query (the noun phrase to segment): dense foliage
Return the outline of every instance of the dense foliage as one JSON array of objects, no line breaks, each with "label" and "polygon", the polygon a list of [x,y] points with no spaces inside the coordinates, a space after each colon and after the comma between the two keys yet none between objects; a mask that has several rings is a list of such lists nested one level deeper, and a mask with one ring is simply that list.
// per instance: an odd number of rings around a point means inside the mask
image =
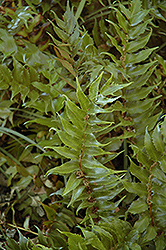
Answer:
[{"label": "dense foliage", "polygon": [[166,249],[166,121],[165,116],[166,92],[165,88],[166,66],[165,50],[166,42],[165,30],[166,20],[166,1],[145,1],[135,0],[127,2],[120,2],[95,0],[67,1],[17,0],[19,1],[1,1],[0,12],[0,167],[0,206],[1,210],[0,217],[1,240],[0,249],[15,250],[39,249],[104,250],[112,249],[125,250]]}]

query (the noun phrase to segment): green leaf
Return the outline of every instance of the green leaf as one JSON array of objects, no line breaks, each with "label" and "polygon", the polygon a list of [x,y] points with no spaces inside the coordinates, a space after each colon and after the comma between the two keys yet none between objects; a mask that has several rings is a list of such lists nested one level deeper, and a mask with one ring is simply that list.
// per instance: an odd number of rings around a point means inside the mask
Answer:
[{"label": "green leaf", "polygon": [[98,142],[94,135],[95,134],[90,133],[88,135],[87,133],[84,137],[84,141],[83,142],[85,146],[86,147],[90,147],[95,146],[93,147],[104,146],[108,145],[106,144],[102,144]]},{"label": "green leaf", "polygon": [[45,210],[48,220],[52,221],[56,219],[54,218],[58,215],[57,214],[56,210],[49,206],[44,204],[41,202],[40,202],[43,207],[44,211]]},{"label": "green leaf", "polygon": [[122,4],[119,2],[119,6],[121,10],[121,12],[125,15],[128,20],[130,19],[130,16],[131,14],[128,8],[127,8]]},{"label": "green leaf", "polygon": [[112,43],[120,53],[122,55],[123,55],[123,51],[121,46],[119,46],[115,38],[110,35],[107,33],[106,34],[111,41]]},{"label": "green leaf", "polygon": [[59,154],[67,158],[75,160],[78,159],[79,152],[76,151],[70,148],[66,147],[58,147],[46,146],[45,148],[53,149],[54,150]]},{"label": "green leaf", "polygon": [[161,132],[165,139],[165,143],[166,141],[166,118],[165,118],[163,123],[161,125]]},{"label": "green leaf", "polygon": [[87,230],[84,228],[79,227],[81,230],[86,240],[88,245],[90,244],[91,245],[96,249],[100,250],[104,249],[102,250],[106,250],[103,244],[99,239],[95,233]]},{"label": "green leaf", "polygon": [[141,7],[141,1],[139,0],[133,0],[131,3],[131,11],[130,9],[131,13],[132,18],[134,16],[140,11]]},{"label": "green leaf", "polygon": [[145,33],[145,31],[147,27],[147,26],[152,20],[152,18],[145,21],[146,22],[141,23],[138,25],[129,30],[129,38],[133,40],[133,39],[137,39],[141,34]]},{"label": "green leaf", "polygon": [[135,63],[133,64],[137,63],[142,62],[149,57],[150,54],[156,49],[158,48],[156,47],[152,48],[150,48],[142,50],[139,52],[134,54],[130,53],[126,53],[125,63],[127,64],[128,63]]},{"label": "green leaf", "polygon": [[130,248],[132,250],[142,250],[141,246],[136,243],[135,243],[131,245]]},{"label": "green leaf", "polygon": [[138,100],[146,98],[151,91],[153,90],[155,86],[150,86],[148,87],[142,87],[139,89],[137,88],[132,91],[131,92],[131,93],[127,91],[126,92],[124,96],[124,98],[128,101],[133,101],[134,98],[135,101],[139,101]]},{"label": "green leaf", "polygon": [[57,25],[62,29],[65,29],[65,22],[63,21],[59,18],[58,17],[56,13],[52,10],[51,11],[54,15]]},{"label": "green leaf", "polygon": [[78,99],[82,109],[86,112],[88,111],[89,105],[89,101],[87,97],[83,92],[78,81],[78,78],[76,78],[77,84],[77,93],[76,91],[77,97]]},{"label": "green leaf", "polygon": [[20,248],[24,250],[28,250],[27,244],[28,240],[27,238],[22,235],[20,231],[18,231],[19,233],[19,244]]},{"label": "green leaf", "polygon": [[104,150],[98,147],[93,147],[95,146],[87,145],[90,147],[85,148],[84,154],[93,156],[104,155],[109,154],[113,154],[110,152],[104,151]]},{"label": "green leaf", "polygon": [[100,44],[100,39],[98,30],[98,26],[96,18],[95,19],[95,20],[92,32],[95,44],[97,45],[95,46],[99,46]]},{"label": "green leaf", "polygon": [[17,53],[17,46],[15,42],[15,39],[9,34],[7,30],[0,28],[0,50],[4,55],[3,61],[4,60],[8,57],[15,53]]},{"label": "green leaf", "polygon": [[75,105],[77,104],[75,104],[66,97],[67,99],[66,106],[67,104],[67,115],[72,122],[77,128],[82,129],[84,128],[84,124],[85,122],[84,117],[86,116],[86,112],[81,109],[80,108]]},{"label": "green leaf", "polygon": [[117,10],[116,16],[117,16],[119,26],[123,29],[125,33],[128,33],[128,27],[129,25],[127,19],[122,15],[120,11]]},{"label": "green leaf", "polygon": [[86,243],[83,237],[81,237],[81,235],[76,234],[68,232],[60,232],[64,234],[68,237],[69,250],[87,250]]},{"label": "green leaf", "polygon": [[147,169],[151,168],[150,167],[153,163],[153,161],[149,159],[148,155],[144,153],[141,151],[139,151],[137,155],[137,158],[139,162],[143,164],[144,167],[145,165],[146,169]]},{"label": "green leaf", "polygon": [[155,148],[153,144],[150,136],[146,127],[146,131],[144,140],[144,144],[146,151],[148,154],[152,159],[152,160],[157,161],[158,161],[159,155]]},{"label": "green leaf", "polygon": [[77,138],[73,136],[72,136],[67,133],[63,131],[57,130],[57,133],[62,142],[67,146],[70,147],[75,150],[78,151],[81,149],[82,145],[83,142]]},{"label": "green leaf", "polygon": [[72,65],[72,64],[65,60],[58,58],[55,59],[59,61],[60,61],[64,68],[66,68],[75,78],[76,74]]},{"label": "green leaf", "polygon": [[161,168],[164,173],[166,173],[166,156],[164,156],[159,162]]},{"label": "green leaf", "polygon": [[[80,203],[82,204],[78,204],[80,205],[78,206],[76,211],[76,215],[78,215],[78,212],[82,209],[86,208],[90,208],[93,207],[94,203],[92,202],[90,202],[86,199],[82,199],[84,200]],[[88,198],[87,196],[86,198]]]},{"label": "green leaf", "polygon": [[132,17],[130,19],[130,25],[133,26],[134,26],[142,22],[142,20],[143,22],[145,18],[148,14],[150,10],[146,9],[148,10],[142,10],[138,12],[134,15],[132,15]]},{"label": "green leaf", "polygon": [[142,74],[142,75],[146,73],[147,70],[151,68],[155,63],[156,65],[156,61],[152,61],[152,62],[141,65],[138,65],[136,66],[128,69],[127,74],[131,76],[131,77],[136,76],[138,76]]},{"label": "green leaf", "polygon": [[26,141],[30,143],[30,145],[32,145],[38,147],[41,151],[45,152],[45,150],[41,147],[28,137],[23,135],[23,134],[20,133],[11,129],[0,127],[0,132],[5,133],[10,133],[8,134],[12,133],[11,134],[19,137],[20,138],[21,138]]},{"label": "green leaf", "polygon": [[163,234],[162,234],[158,236],[157,235],[155,242],[156,250],[164,250],[166,246],[166,244],[165,239]]},{"label": "green leaf", "polygon": [[154,176],[155,177],[160,180],[164,182],[166,182],[166,177],[162,170],[160,169],[158,165],[157,165],[153,167],[152,166],[151,171]]},{"label": "green leaf", "polygon": [[95,101],[98,95],[99,89],[99,85],[100,83],[104,72],[103,71],[95,81],[91,83],[89,90],[89,98],[91,101]]},{"label": "green leaf", "polygon": [[72,196],[70,201],[68,205],[68,207],[72,205],[73,204],[75,203],[73,202],[77,202],[76,201],[81,195],[85,188],[85,186],[77,186],[72,192]]},{"label": "green leaf", "polygon": [[134,225],[134,228],[140,232],[141,233],[145,231],[149,225],[150,221],[150,216],[149,215],[145,215],[140,218],[142,219],[137,220]]},{"label": "green leaf", "polygon": [[17,250],[22,250],[19,245],[14,239],[10,238],[7,237],[7,241],[8,245],[10,248],[7,249],[10,250],[12,249],[13,250],[19,249]]},{"label": "green leaf", "polygon": [[107,250],[111,244],[112,245],[115,241],[113,237],[114,236],[110,234],[112,233],[110,233],[103,228],[96,225],[94,227],[93,225],[93,230],[97,232],[100,236],[105,247],[106,247],[106,241],[108,242],[107,246]]},{"label": "green leaf", "polygon": [[[117,33],[122,40],[123,45],[124,44],[126,39],[126,35],[116,23],[106,19],[106,21],[113,25],[113,26],[115,29]],[[105,30],[105,34],[108,34],[106,32]]]},{"label": "green leaf", "polygon": [[151,108],[149,107],[152,107],[153,104],[156,99],[160,98],[160,96],[155,96],[157,97],[152,98],[139,101],[135,101],[131,106],[130,102],[129,105],[127,102],[127,106],[129,107],[126,108],[127,110],[130,114],[143,113],[147,110]]},{"label": "green leaf", "polygon": [[138,200],[132,202],[128,210],[130,213],[137,214],[141,213],[148,210],[148,206],[147,204],[143,199],[139,198]]},{"label": "green leaf", "polygon": [[112,98],[107,98],[104,96],[100,94],[96,102],[96,104],[101,104],[103,106],[107,105],[106,104],[115,102],[116,100],[120,98],[120,96]]},{"label": "green leaf", "polygon": [[150,38],[152,33],[152,28],[151,31],[145,36],[141,38],[138,38],[137,40],[129,42],[126,44],[126,52],[130,53],[135,52],[144,47],[148,42]]},{"label": "green leaf", "polygon": [[36,81],[32,83],[31,84],[42,92],[50,94],[50,86],[42,83],[43,82],[36,82]]},{"label": "green leaf", "polygon": [[69,122],[61,116],[59,116],[60,119],[62,123],[62,125],[65,131],[72,136],[76,137],[80,139],[82,139],[84,135],[83,131],[74,126]]},{"label": "green leaf", "polygon": [[160,130],[159,125],[157,124],[152,134],[152,140],[157,151],[158,151],[162,154],[164,151],[165,146],[163,140]]},{"label": "green leaf", "polygon": [[[93,169],[94,168],[101,168],[105,170],[104,172],[106,175],[109,174],[109,169],[107,168],[93,157],[91,156],[84,156],[84,158],[82,160],[82,165],[87,168]],[[113,169],[112,172],[114,172]]]},{"label": "green leaf", "polygon": [[78,186],[79,186],[82,181],[82,179],[79,179],[77,178],[75,173],[72,173],[69,178],[67,182],[67,184],[63,193],[63,196],[67,194],[73,190]]},{"label": "green leaf", "polygon": [[76,12],[75,15],[76,20],[79,18],[82,12],[86,2],[86,0],[81,0],[81,2],[80,2]]},{"label": "green leaf", "polygon": [[141,197],[147,197],[148,194],[146,184],[139,183],[135,183],[124,181],[123,182],[124,187],[128,192],[139,195]]},{"label": "green leaf", "polygon": [[17,83],[21,83],[22,81],[21,75],[23,70],[23,67],[21,63],[19,63],[13,56],[13,64],[14,68],[12,72],[12,74],[14,79]]},{"label": "green leaf", "polygon": [[156,54],[156,56],[155,56],[158,61],[162,66],[163,68],[163,72],[166,73],[166,62],[162,56]]},{"label": "green leaf", "polygon": [[54,25],[53,26],[55,32],[58,36],[58,37],[64,41],[67,41],[69,36],[66,32],[59,28]]},{"label": "green leaf", "polygon": [[154,239],[157,235],[157,233],[154,227],[150,225],[147,229],[146,232],[146,233],[143,239],[143,243],[149,242]]},{"label": "green leaf", "polygon": [[[47,245],[48,244],[47,239],[48,238],[44,237],[43,232],[36,226],[34,227],[36,227],[38,232],[38,236],[39,242],[43,245]],[[48,211],[49,213],[49,210],[47,210],[47,207],[45,207],[47,212],[46,211],[46,215]],[[51,213],[53,212],[52,210]],[[43,205],[45,205],[44,203]],[[49,214],[48,215],[49,217]]]},{"label": "green leaf", "polygon": [[76,234],[71,234],[73,235],[70,235],[69,239],[68,237],[69,250],[87,250],[86,243],[85,241],[80,235]]},{"label": "green leaf", "polygon": [[70,161],[65,163],[60,166],[58,166],[49,170],[47,173],[47,175],[52,174],[58,174],[62,175],[71,173],[77,170],[79,170],[79,165],[78,161],[74,161],[72,160]]},{"label": "green leaf", "polygon": [[138,166],[130,159],[130,164],[131,162],[130,168],[130,172],[135,176],[142,182],[147,183],[150,175],[150,172],[142,167]]},{"label": "green leaf", "polygon": [[100,92],[101,94],[106,96],[107,95],[111,95],[115,96],[117,91],[127,87],[133,83],[129,82],[131,83],[121,84],[110,84],[112,80],[112,78],[108,79],[111,81],[107,81],[100,90]]}]

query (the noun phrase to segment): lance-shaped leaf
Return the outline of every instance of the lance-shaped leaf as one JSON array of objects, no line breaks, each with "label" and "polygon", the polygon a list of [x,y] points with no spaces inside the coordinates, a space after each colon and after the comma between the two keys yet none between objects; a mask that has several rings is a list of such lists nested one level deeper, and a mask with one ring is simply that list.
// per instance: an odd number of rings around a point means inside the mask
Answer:
[{"label": "lance-shaped leaf", "polygon": [[139,37],[139,36],[145,32],[147,25],[151,22],[153,18],[149,19],[144,22],[139,24],[140,25],[134,26],[131,30],[130,28],[129,35],[128,33],[130,39],[135,39]]},{"label": "lance-shaped leaf", "polygon": [[162,136],[160,130],[159,125],[157,124],[153,132],[152,136],[152,140],[156,149],[160,152],[162,153],[160,154],[164,153],[164,149],[165,147]]},{"label": "lance-shaped leaf", "polygon": [[90,103],[87,97],[82,90],[79,83],[78,78],[76,78],[77,86],[77,90],[76,94],[80,104],[81,108],[86,112],[88,111],[89,107],[89,103]]},{"label": "lance-shaped leaf", "polygon": [[93,156],[104,155],[109,154],[113,154],[110,152],[104,151],[104,150],[98,147],[90,146],[86,148],[85,149],[84,154],[90,155]]},{"label": "lance-shaped leaf", "polygon": [[149,57],[149,56],[154,50],[158,48],[159,47],[154,47],[156,48],[150,48],[143,50],[142,50],[139,52],[134,54],[132,53],[126,53],[125,63],[127,64],[128,63],[135,63],[133,64],[137,63],[142,62]]},{"label": "lance-shaped leaf", "polygon": [[80,150],[82,145],[82,141],[75,137],[70,135],[67,133],[63,131],[57,130],[56,131],[57,133],[62,142],[67,146],[70,147],[75,150],[78,151]]},{"label": "lance-shaped leaf", "polygon": [[72,192],[72,196],[70,201],[68,205],[68,207],[75,203],[79,197],[80,197],[85,188],[85,185],[81,186],[77,186]]},{"label": "lance-shaped leaf", "polygon": [[89,147],[94,146],[95,147],[96,146],[97,147],[102,146],[100,147],[108,145],[108,142],[107,144],[103,144],[99,143],[95,137],[92,133],[88,133],[90,134],[86,134],[85,137],[84,142],[83,142],[85,146],[85,147]]},{"label": "lance-shaped leaf", "polygon": [[126,44],[126,52],[130,53],[135,52],[144,47],[148,42],[150,38],[152,33],[152,28],[151,30],[145,37],[139,38],[137,40],[129,42]]},{"label": "lance-shaped leaf", "polygon": [[58,153],[66,158],[73,159],[73,160],[78,159],[79,153],[76,151],[70,148],[66,147],[58,147],[46,146],[45,148],[53,149],[54,150]]},{"label": "lance-shaped leaf", "polygon": [[136,66],[128,69],[127,73],[132,77],[135,76],[142,75],[155,64],[156,64],[157,61],[152,61],[152,62],[141,65]]},{"label": "lance-shaped leaf", "polygon": [[149,209],[148,208],[147,201],[146,203],[143,199],[139,198],[138,200],[132,202],[128,210],[130,213],[136,214],[141,213]]},{"label": "lance-shaped leaf", "polygon": [[165,175],[158,165],[157,165],[153,167],[152,166],[151,171],[154,176],[155,177],[159,180],[163,182],[166,182],[166,176]]},{"label": "lance-shaped leaf", "polygon": [[4,56],[3,60],[14,53],[17,53],[17,46],[15,42],[15,39],[9,34],[7,30],[3,28],[4,29],[0,28],[0,50],[4,55]]},{"label": "lance-shaped leaf", "polygon": [[124,187],[128,192],[136,194],[143,198],[147,197],[148,193],[147,189],[146,184],[140,183],[127,182],[125,179],[123,182]]},{"label": "lance-shaped leaf", "polygon": [[130,172],[135,176],[142,182],[147,183],[148,181],[149,175],[150,177],[150,172],[142,167],[138,166],[130,159],[130,164],[131,162],[130,168]]},{"label": "lance-shaped leaf", "polygon": [[123,29],[125,33],[128,33],[128,30],[129,24],[127,20],[119,10],[118,9],[116,15],[117,17],[119,26]]},{"label": "lance-shaped leaf", "polygon": [[111,84],[110,86],[110,82],[106,81],[108,82],[104,85],[103,86],[100,90],[100,92],[101,94],[106,96],[107,95],[111,95],[115,96],[116,94],[113,93],[117,92],[119,90],[120,90],[127,87],[133,83],[129,82],[131,83],[121,84]]},{"label": "lance-shaped leaf", "polygon": [[153,144],[150,136],[146,127],[145,139],[144,140],[144,144],[146,151],[151,158],[155,161],[158,161],[159,155]]},{"label": "lance-shaped leaf", "polygon": [[150,223],[150,217],[151,216],[147,215],[144,214],[139,220],[135,222],[134,227],[135,229],[142,233],[143,232],[146,230]]},{"label": "lance-shaped leaf", "polygon": [[130,22],[131,26],[134,26],[142,22],[145,18],[149,12],[151,10],[142,10],[138,12],[134,15],[132,15],[131,19],[130,17]]},{"label": "lance-shaped leaf", "polygon": [[126,104],[130,107],[127,107],[127,111],[131,114],[142,113],[149,109],[150,109],[150,108],[153,104],[155,100],[159,99],[162,96],[157,96],[155,97],[150,99],[146,99],[141,101],[137,101],[132,104],[132,107],[130,104]]},{"label": "lance-shaped leaf", "polygon": [[79,179],[77,178],[75,173],[72,173],[69,178],[67,182],[67,184],[63,193],[63,196],[67,194],[77,187],[78,185],[79,187],[79,185],[82,181],[82,179]]},{"label": "lance-shaped leaf", "polygon": [[139,0],[133,0],[131,3],[131,10],[130,8],[131,13],[131,17],[134,16],[140,11],[141,7],[141,1]]},{"label": "lance-shaped leaf", "polygon": [[123,52],[122,47],[118,45],[118,44],[115,38],[110,35],[107,33],[106,34],[111,41],[112,43],[120,53],[122,56]]},{"label": "lance-shaped leaf", "polygon": [[95,101],[98,95],[99,89],[99,85],[100,83],[104,72],[103,71],[95,81],[91,83],[89,90],[89,98],[91,101]]},{"label": "lance-shaped leaf", "polygon": [[62,123],[62,125],[64,129],[69,135],[82,139],[84,135],[84,132],[73,125],[61,116],[59,116]]},{"label": "lance-shaped leaf", "polygon": [[119,2],[119,6],[121,11],[126,17],[129,21],[131,14],[129,9],[124,6],[124,5]]},{"label": "lance-shaped leaf", "polygon": [[157,235],[157,234],[156,230],[154,226],[150,225],[147,229],[145,233],[146,233],[143,239],[143,243],[149,242],[150,241],[154,239]]},{"label": "lance-shaped leaf", "polygon": [[128,101],[132,101],[134,99],[135,101],[146,98],[149,93],[153,90],[155,86],[151,86],[147,87],[143,87],[140,89],[137,88],[132,91],[128,92],[127,90],[124,96],[124,98]]},{"label": "lance-shaped leaf", "polygon": [[66,104],[69,109],[74,113],[77,118],[78,119],[83,120],[86,115],[86,112],[81,109],[75,104],[66,96],[65,96],[67,100]]},{"label": "lance-shaped leaf", "polygon": [[72,160],[70,161],[65,163],[60,166],[50,169],[47,173],[47,175],[52,174],[57,174],[62,175],[72,173],[78,170],[79,170],[79,166],[78,161],[74,161]]},{"label": "lance-shaped leaf", "polygon": [[161,168],[164,173],[166,173],[166,155],[163,156],[163,157],[159,162]]},{"label": "lance-shaped leaf", "polygon": [[161,125],[161,132],[165,139],[165,143],[166,141],[166,118],[165,118],[163,123]]}]

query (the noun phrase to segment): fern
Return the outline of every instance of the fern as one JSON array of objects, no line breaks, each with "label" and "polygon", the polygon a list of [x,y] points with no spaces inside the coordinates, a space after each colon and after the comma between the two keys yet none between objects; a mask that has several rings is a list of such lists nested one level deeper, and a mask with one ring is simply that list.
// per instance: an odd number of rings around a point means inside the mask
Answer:
[{"label": "fern", "polygon": [[[165,249],[165,146],[166,140],[165,121],[159,121],[165,99],[164,81],[165,71],[165,61],[161,55],[158,47],[151,46],[151,38],[154,33],[154,17],[160,17],[153,8],[143,9],[144,2],[133,0],[127,9],[126,3],[114,3],[99,10],[86,16],[84,27],[80,25],[82,21],[80,16],[84,8],[93,8],[93,1],[87,2],[83,0],[71,7],[67,1],[66,10],[61,19],[61,13],[56,13],[55,8],[48,13],[42,3],[35,7],[30,3],[31,8],[24,8],[21,2],[18,11],[11,9],[12,16],[5,6],[6,12],[9,18],[3,17],[1,22],[0,57],[0,82],[1,100],[0,109],[2,116],[0,121],[1,127],[2,144],[6,133],[5,146],[1,148],[2,168],[8,167],[5,173],[9,178],[8,184],[14,183],[15,187],[22,195],[20,199],[12,205],[13,221],[15,210],[23,211],[26,226],[28,214],[37,221],[41,211],[46,214],[47,220],[43,224],[47,231],[48,235],[38,230],[38,239],[35,245],[19,233],[20,241],[16,242],[12,239],[7,239],[8,249],[109,249],[146,249],[147,244],[153,249]],[[38,39],[43,35],[45,27],[40,21],[39,6],[49,19],[41,44]],[[45,189],[44,196],[23,191],[31,186]],[[16,26],[20,12],[27,16]],[[28,137],[14,130],[23,129],[28,130]],[[40,200],[35,212],[32,207],[32,203]],[[89,29],[88,22],[94,19],[94,26]],[[45,204],[47,196],[52,203]],[[20,36],[25,37],[20,44]],[[65,179],[59,182],[60,175]],[[79,225],[79,232],[74,226]],[[8,20],[13,17],[13,22]],[[47,171],[47,176],[42,175]],[[124,157],[122,161],[122,152]],[[28,147],[25,142],[29,143]]]},{"label": "fern", "polygon": [[[67,206],[74,205],[77,201],[77,214],[81,209],[86,208],[89,214],[91,210],[92,217],[96,217],[105,212],[107,215],[109,210],[113,211],[123,199],[123,197],[115,203],[110,202],[124,189],[121,183],[121,177],[114,174],[122,172],[112,170],[112,169],[104,166],[98,157],[105,154],[110,155],[109,160],[114,158],[117,155],[105,151],[101,148],[106,145],[102,145],[96,138],[95,133],[106,128],[112,124],[110,123],[99,119],[96,115],[99,111],[101,113],[110,112],[96,104],[99,90],[99,85],[102,75],[100,75],[98,79],[92,83],[89,89],[89,99],[83,92],[77,80],[77,96],[80,108],[66,97],[64,114],[59,116],[62,125],[61,129],[57,129],[55,130],[60,140],[65,146],[52,147],[48,146],[50,148],[54,150],[59,154],[66,158],[71,160],[66,162],[60,166],[53,169],[49,170],[48,174],[65,174],[68,179],[67,183],[62,195],[64,196],[69,194],[71,196],[71,200]],[[110,102],[109,98],[105,101]],[[110,191],[108,196],[108,190]]]},{"label": "fern", "polygon": [[[122,108],[118,110],[122,112],[122,120],[120,116],[119,118],[122,124],[124,124],[124,131],[127,130],[128,137],[130,137],[130,132],[134,131],[137,142],[141,145],[144,132],[146,126],[150,126],[151,130],[154,127],[160,114],[154,115],[155,109],[159,104],[156,100],[162,97],[160,96],[156,96],[152,98],[148,98],[148,96],[157,85],[149,86],[148,81],[155,69],[157,62],[148,59],[150,55],[156,48],[152,48],[150,49],[145,47],[151,37],[152,29],[148,26],[152,20],[148,15],[149,11],[141,9],[141,2],[138,0],[132,1],[130,9],[126,9],[124,5],[120,4],[119,9],[121,10],[115,9],[117,24],[110,20],[108,20],[109,24],[115,29],[120,39],[120,44],[118,44],[114,37],[109,34],[107,34],[112,44],[120,54],[119,58],[117,58],[113,55],[107,52],[106,55],[109,55],[113,62],[109,65],[107,60],[106,70],[109,66],[111,72],[111,65],[115,64],[116,72],[112,71],[114,78],[114,82],[124,84],[129,81],[133,83],[128,86],[124,86],[122,93],[123,100],[122,104]],[[146,121],[139,123],[146,116]],[[119,75],[118,71],[122,72]]]},{"label": "fern", "polygon": [[150,135],[147,129],[146,130],[144,141],[144,147],[143,151],[139,146],[132,146],[135,154],[137,154],[137,159],[141,166],[137,166],[134,162],[131,161],[130,171],[132,175],[133,175],[140,181],[136,183],[130,183],[124,181],[124,187],[130,192],[137,194],[140,197],[132,202],[128,210],[129,213],[135,213],[139,214],[139,219],[135,223],[134,228],[139,231],[142,235],[140,239],[141,245],[144,245],[152,240],[156,239],[155,240],[156,249],[164,249],[165,245],[164,241],[165,233],[163,234],[164,227],[165,223],[165,196],[164,192],[165,182],[165,143],[165,135],[164,131],[166,119],[160,126],[158,124]]}]

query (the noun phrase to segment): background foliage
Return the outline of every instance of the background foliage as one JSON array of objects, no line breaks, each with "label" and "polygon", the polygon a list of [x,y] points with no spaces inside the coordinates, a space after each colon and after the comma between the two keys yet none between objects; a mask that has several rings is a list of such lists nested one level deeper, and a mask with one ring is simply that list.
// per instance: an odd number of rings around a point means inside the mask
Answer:
[{"label": "background foliage", "polygon": [[161,250],[166,249],[166,208],[165,204],[166,172],[166,127],[165,110],[166,94],[165,87],[166,65],[165,51],[166,39],[165,33],[166,11],[165,1],[143,1],[137,0],[116,2],[103,0],[59,1],[1,1],[0,12],[0,161],[0,192],[0,218],[1,240],[0,249],[46,249],[102,249],[139,249],[154,249]]}]

